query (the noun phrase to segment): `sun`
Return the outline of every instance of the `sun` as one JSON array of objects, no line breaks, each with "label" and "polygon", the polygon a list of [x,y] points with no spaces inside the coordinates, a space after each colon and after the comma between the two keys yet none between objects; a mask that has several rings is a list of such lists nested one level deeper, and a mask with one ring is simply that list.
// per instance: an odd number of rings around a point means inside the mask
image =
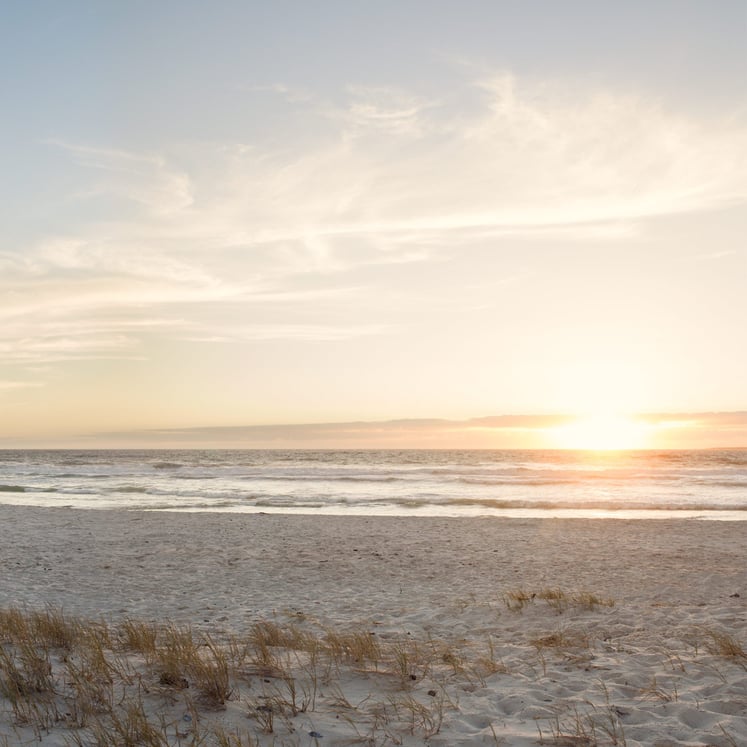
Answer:
[{"label": "sun", "polygon": [[607,415],[594,415],[581,418],[566,425],[556,427],[551,430],[550,436],[554,446],[562,449],[611,451],[616,450],[630,450],[647,448],[649,442],[650,428],[646,423],[625,416]]}]

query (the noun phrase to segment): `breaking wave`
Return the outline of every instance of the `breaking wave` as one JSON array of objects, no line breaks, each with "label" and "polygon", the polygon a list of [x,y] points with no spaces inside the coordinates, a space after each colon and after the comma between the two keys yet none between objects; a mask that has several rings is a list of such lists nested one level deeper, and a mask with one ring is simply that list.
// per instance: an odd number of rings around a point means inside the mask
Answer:
[{"label": "breaking wave", "polygon": [[680,517],[695,512],[747,519],[747,450],[591,454],[581,452],[509,451],[92,451],[88,452],[0,451],[0,502],[45,506],[139,510],[206,511],[263,511],[433,515],[437,516],[486,515],[525,511],[538,515],[561,511],[618,516],[627,512],[658,512]]}]

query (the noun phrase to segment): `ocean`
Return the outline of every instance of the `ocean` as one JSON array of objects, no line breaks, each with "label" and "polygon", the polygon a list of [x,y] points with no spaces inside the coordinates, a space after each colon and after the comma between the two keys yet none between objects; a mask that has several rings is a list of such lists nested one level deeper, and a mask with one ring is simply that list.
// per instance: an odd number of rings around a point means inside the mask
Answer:
[{"label": "ocean", "polygon": [[84,451],[0,450],[0,503],[40,506],[100,509],[385,515],[650,518],[675,517],[747,520],[747,450],[592,452],[559,451],[413,450],[381,451],[241,450],[98,450]]}]

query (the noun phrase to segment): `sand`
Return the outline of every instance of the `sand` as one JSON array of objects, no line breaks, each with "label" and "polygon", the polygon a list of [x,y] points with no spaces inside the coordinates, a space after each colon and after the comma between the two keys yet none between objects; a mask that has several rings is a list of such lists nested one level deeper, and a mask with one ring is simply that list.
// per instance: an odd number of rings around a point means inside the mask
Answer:
[{"label": "sand", "polygon": [[[413,661],[411,682],[360,665],[338,670],[334,679],[335,697],[321,692],[314,709],[277,723],[273,735],[263,735],[247,714],[248,697],[265,684],[247,678],[224,708],[203,717],[256,734],[262,744],[534,745],[538,744],[747,745],[747,659],[717,652],[716,637],[726,634],[747,648],[747,523],[682,520],[463,519],[96,511],[0,506],[2,532],[0,608],[39,609],[51,604],[71,615],[117,622],[127,618],[186,624],[217,637],[245,633],[255,621],[267,619],[314,629],[367,630],[383,642],[408,641],[453,653],[427,666]],[[0,731],[15,744],[34,737],[49,745],[64,745],[68,729],[64,723],[40,734],[16,723],[7,707],[0,710]],[[424,704],[432,716],[415,718],[412,703]],[[548,588],[563,592],[559,601],[545,598]],[[589,604],[588,591],[607,604]],[[528,595],[525,604],[517,602],[518,590]],[[488,657],[496,670],[479,663]]]}]

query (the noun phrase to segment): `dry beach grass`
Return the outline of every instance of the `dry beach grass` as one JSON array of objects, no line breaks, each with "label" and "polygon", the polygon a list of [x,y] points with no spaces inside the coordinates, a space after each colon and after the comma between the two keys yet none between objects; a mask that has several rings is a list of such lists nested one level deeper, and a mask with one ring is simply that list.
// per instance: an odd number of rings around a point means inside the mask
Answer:
[{"label": "dry beach grass", "polygon": [[8,540],[0,552],[5,571],[0,596],[0,743],[58,745],[463,745],[746,745],[747,682],[744,524],[669,520],[664,522],[469,520],[158,514],[33,509],[3,506],[0,511]]}]

